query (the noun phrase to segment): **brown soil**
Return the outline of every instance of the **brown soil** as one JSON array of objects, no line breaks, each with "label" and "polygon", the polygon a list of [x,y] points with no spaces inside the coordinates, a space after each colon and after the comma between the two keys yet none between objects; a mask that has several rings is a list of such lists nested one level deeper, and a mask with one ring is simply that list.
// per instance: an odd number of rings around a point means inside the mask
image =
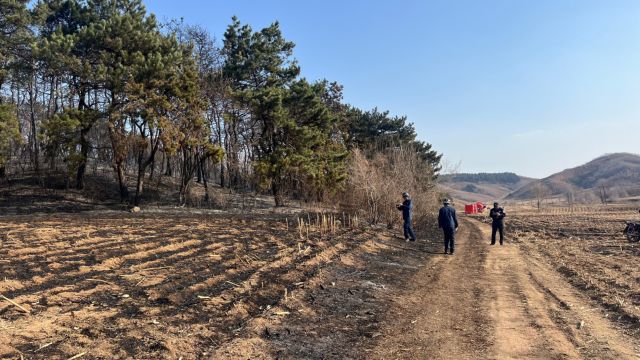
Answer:
[{"label": "brown soil", "polygon": [[[28,314],[5,300],[0,303],[0,358],[66,359],[84,352],[83,359],[490,359],[637,358],[638,342],[633,323],[632,302],[611,310],[607,296],[620,296],[627,285],[625,302],[637,288],[637,253],[611,254],[611,265],[620,264],[618,283],[607,282],[603,274],[610,274],[609,265],[594,252],[575,252],[561,259],[553,255],[565,247],[543,246],[551,241],[508,242],[506,246],[488,246],[487,225],[466,218],[458,235],[456,255],[442,255],[438,229],[423,234],[419,243],[406,243],[383,229],[341,230],[329,235],[312,231],[309,239],[302,241],[290,215],[234,215],[218,213],[146,212],[135,214],[116,212],[91,212],[80,214],[0,217],[0,293],[28,310]],[[590,256],[604,266],[594,270],[594,289],[581,287],[579,277],[568,274],[593,273],[582,264]],[[623,284],[622,274],[631,275]]]},{"label": "brown soil", "polygon": [[640,276],[637,271],[640,267],[640,244],[627,242],[622,233],[625,220],[638,220],[638,215],[635,210],[615,212],[583,214],[568,216],[546,216],[524,215],[511,219],[512,227],[516,232],[516,240],[520,242],[520,247],[530,258],[547,263],[583,294],[589,297],[602,309],[601,313],[627,334],[637,339],[640,334]]}]

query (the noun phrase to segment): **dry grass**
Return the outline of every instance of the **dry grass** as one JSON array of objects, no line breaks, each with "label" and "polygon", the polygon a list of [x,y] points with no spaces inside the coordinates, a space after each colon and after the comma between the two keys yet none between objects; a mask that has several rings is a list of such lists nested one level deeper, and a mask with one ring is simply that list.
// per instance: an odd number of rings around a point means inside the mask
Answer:
[{"label": "dry grass", "polygon": [[414,211],[414,221],[419,227],[432,223],[433,214],[438,205],[438,194],[433,181],[433,171],[416,154],[411,148],[399,148],[397,149],[390,149],[385,153],[377,153],[374,158],[369,158],[359,151],[353,151],[349,167],[349,181],[346,192],[341,196],[345,203],[350,204],[360,211],[362,219],[372,224],[382,223],[387,224],[390,228],[402,218],[394,204],[402,203],[402,192],[409,192],[413,201]]}]

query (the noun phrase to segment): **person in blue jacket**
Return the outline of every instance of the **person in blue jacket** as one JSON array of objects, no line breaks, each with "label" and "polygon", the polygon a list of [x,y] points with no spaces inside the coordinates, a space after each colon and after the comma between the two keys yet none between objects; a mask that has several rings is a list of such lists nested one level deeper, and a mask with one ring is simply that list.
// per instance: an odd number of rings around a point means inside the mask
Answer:
[{"label": "person in blue jacket", "polygon": [[404,235],[405,241],[416,241],[416,237],[411,225],[412,223],[412,219],[413,205],[409,195],[406,191],[402,195],[403,199],[403,203],[396,205],[398,210],[402,211],[403,221],[404,221],[403,225]]},{"label": "person in blue jacket", "polygon": [[455,233],[458,229],[458,223],[455,209],[452,206],[451,208],[449,199],[445,199],[443,203],[443,207],[439,211],[438,221],[439,227],[443,229],[444,237],[445,254],[449,253],[452,255],[454,254],[455,246]]},{"label": "person in blue jacket", "polygon": [[499,207],[499,203],[495,202],[493,207],[490,211],[490,215],[489,215],[492,220],[492,232],[491,245],[495,245],[496,241],[496,234],[498,231],[500,236],[499,239],[500,245],[503,245],[504,241],[504,219],[506,215],[503,208]]}]

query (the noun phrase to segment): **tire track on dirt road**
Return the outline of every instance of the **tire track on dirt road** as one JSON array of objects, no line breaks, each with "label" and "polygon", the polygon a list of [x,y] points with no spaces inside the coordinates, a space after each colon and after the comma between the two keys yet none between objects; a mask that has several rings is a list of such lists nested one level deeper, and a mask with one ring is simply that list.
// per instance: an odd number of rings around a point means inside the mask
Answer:
[{"label": "tire track on dirt road", "polygon": [[592,311],[596,305],[576,292],[571,285],[549,266],[522,254],[520,246],[508,243],[504,246],[488,246],[490,235],[490,227],[473,222],[466,221],[471,227],[475,227],[489,249],[486,256],[485,270],[487,285],[493,295],[489,298],[488,315],[494,325],[494,344],[491,357],[498,359],[592,359],[637,359],[638,355],[634,350],[634,340],[626,338],[600,315]]},{"label": "tire track on dirt road", "polygon": [[[580,358],[579,354],[574,345],[555,324],[549,313],[550,308],[544,295],[538,291],[528,278],[526,266],[520,255],[517,247],[507,243],[506,246],[495,245],[490,247],[485,265],[486,281],[491,293],[487,310],[495,329],[493,350],[494,358],[507,359],[551,359]],[[477,230],[488,239],[488,233],[479,229]]]},{"label": "tire track on dirt road", "polygon": [[[596,314],[584,310],[594,307],[571,293],[572,287],[552,270],[523,256],[518,245],[489,246],[490,230],[475,221],[463,218],[461,229],[457,237],[457,247],[455,256],[445,255],[433,257],[411,280],[412,288],[400,295],[396,302],[397,309],[390,311],[384,338],[379,340],[373,353],[375,359],[577,359],[584,358],[613,359],[637,359],[633,346],[634,341],[630,341]],[[582,321],[588,325],[577,329],[577,325]]]}]

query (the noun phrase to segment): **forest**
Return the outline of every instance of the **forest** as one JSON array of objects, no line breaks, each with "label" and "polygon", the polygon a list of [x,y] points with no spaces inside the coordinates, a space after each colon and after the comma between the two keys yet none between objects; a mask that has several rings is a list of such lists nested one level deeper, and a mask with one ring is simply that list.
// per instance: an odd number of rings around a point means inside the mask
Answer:
[{"label": "forest", "polygon": [[0,180],[5,184],[25,178],[36,179],[42,187],[51,186],[56,180],[68,189],[85,189],[90,169],[104,169],[116,188],[121,202],[134,205],[144,202],[146,185],[159,178],[176,188],[176,204],[188,204],[194,181],[204,185],[206,203],[212,186],[271,195],[277,206],[285,205],[286,199],[326,201],[348,190],[355,158],[372,161],[377,157],[387,157],[386,164],[410,160],[390,156],[399,149],[426,169],[417,175],[427,184],[437,178],[441,157],[429,143],[418,140],[414,125],[404,116],[394,116],[377,108],[365,110],[350,105],[343,100],[343,87],[339,82],[325,79],[311,80],[304,78],[294,55],[295,44],[284,37],[277,21],[258,31],[234,17],[219,41],[205,28],[178,20],[159,22],[140,0],[0,0]]},{"label": "forest", "polygon": [[476,183],[485,182],[501,184],[514,184],[518,183],[521,179],[521,177],[514,173],[508,172],[501,173],[459,173],[447,175],[443,175],[443,180],[448,181],[455,181]]}]

